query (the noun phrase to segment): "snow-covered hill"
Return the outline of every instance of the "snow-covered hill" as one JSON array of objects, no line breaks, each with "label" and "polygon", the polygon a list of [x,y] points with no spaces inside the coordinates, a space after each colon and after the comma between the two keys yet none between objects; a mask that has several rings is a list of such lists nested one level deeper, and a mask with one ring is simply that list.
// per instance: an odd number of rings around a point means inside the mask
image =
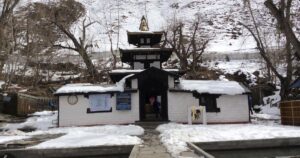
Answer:
[{"label": "snow-covered hill", "polygon": [[[158,0],[76,0],[84,4],[87,10],[87,16],[90,20],[99,22],[89,27],[88,33],[93,44],[95,46],[92,51],[108,51],[110,46],[108,38],[106,34],[108,24],[117,25],[118,17],[120,17],[120,22],[121,26],[120,31],[120,42],[119,47],[125,48],[130,47],[127,42],[127,36],[126,31],[137,31],[139,26],[140,20],[143,14],[148,18],[150,30],[156,31],[165,29],[175,17],[180,20],[190,25],[197,15],[201,17],[201,29],[206,33],[210,34],[212,38],[209,47],[206,51],[213,52],[224,53],[239,52],[255,52],[255,41],[249,36],[249,33],[237,22],[249,23],[249,16],[243,0]],[[266,27],[273,28],[274,21],[268,14],[263,4],[264,0],[253,0],[251,3],[258,20],[258,24],[262,25],[267,22]],[[46,3],[53,0],[33,0],[24,2],[42,2]],[[114,33],[114,49],[117,49],[117,35]],[[74,27],[74,31],[80,36],[79,28],[78,30],[79,24]],[[268,29],[268,33],[271,34],[275,29]],[[296,13],[300,8],[293,9]],[[299,5],[297,1],[295,6]],[[259,13],[255,11],[258,9]]]},{"label": "snow-covered hill", "polygon": [[[191,24],[198,14],[201,18],[201,28],[204,30],[202,31],[212,35],[213,39],[210,43],[208,51],[223,52],[228,52],[246,50],[248,51],[256,47],[252,39],[242,32],[242,26],[237,25],[237,21],[241,20],[242,12],[244,9],[242,1],[230,0],[225,1],[221,0],[209,0],[211,1],[203,0],[152,0],[148,1],[142,0],[119,0],[119,8],[117,0],[111,1],[83,0],[78,0],[85,5],[88,11],[88,15],[97,21],[103,21],[100,23],[104,23],[104,17],[112,21],[117,22],[118,12],[122,22],[121,23],[120,38],[121,40],[120,47],[128,47],[126,31],[137,31],[139,26],[140,19],[142,15],[146,15],[148,19],[150,29],[154,31],[163,30],[174,18],[175,15],[177,19],[186,23]],[[105,41],[101,36],[97,36],[100,37],[98,47],[99,45],[101,50],[108,50],[107,39]],[[97,35],[104,34],[103,27],[99,26],[99,28],[92,28],[92,35]]]}]

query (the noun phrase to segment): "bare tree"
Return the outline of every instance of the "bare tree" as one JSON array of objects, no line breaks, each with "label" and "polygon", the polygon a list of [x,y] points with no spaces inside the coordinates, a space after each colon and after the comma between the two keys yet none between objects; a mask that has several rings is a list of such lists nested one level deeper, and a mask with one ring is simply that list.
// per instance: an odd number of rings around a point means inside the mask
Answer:
[{"label": "bare tree", "polygon": [[[291,83],[293,67],[292,63],[293,57],[292,59],[291,47],[291,43],[290,39],[286,36],[285,41],[285,58],[286,70],[286,74],[285,76],[279,72],[274,62],[272,62],[272,58],[268,55],[270,50],[268,45],[266,44],[263,32],[262,33],[263,28],[260,28],[260,27],[257,22],[251,6],[250,0],[246,0],[246,4],[249,10],[252,23],[252,25],[247,25],[243,23],[239,23],[244,26],[250,33],[256,42],[257,48],[258,49],[260,54],[266,63],[267,67],[274,73],[279,80],[281,84],[281,90],[280,94],[283,100],[287,97],[288,89],[289,84]],[[284,14],[285,14],[287,19],[285,20],[289,20],[290,16],[290,8],[287,8]]]},{"label": "bare tree", "polygon": [[95,79],[97,79],[94,77],[98,77],[98,73],[91,60],[89,56],[88,55],[88,48],[92,47],[92,44],[87,43],[86,36],[86,29],[90,26],[96,22],[86,22],[86,20],[85,18],[82,22],[82,35],[80,36],[78,40],[73,33],[72,33],[66,28],[58,22],[56,21],[54,21],[54,23],[58,28],[61,31],[72,41],[72,43],[74,46],[58,44],[55,44],[53,45],[60,48],[72,50],[78,52],[79,54],[82,58],[87,68],[89,75]]},{"label": "bare tree", "polygon": [[[23,64],[23,69],[17,74],[21,76],[17,83],[22,83],[27,85],[36,86],[41,82],[43,78],[42,69],[42,65],[45,61],[44,59],[45,55],[49,54],[55,51],[50,41],[54,41],[59,39],[60,35],[54,32],[51,28],[47,23],[49,23],[43,18],[44,14],[43,10],[48,8],[44,4],[36,3],[30,3],[25,6],[21,6],[15,14],[16,32],[17,44],[17,48],[19,52],[25,60]],[[32,73],[31,80],[26,79],[25,74],[30,68],[34,71]]]},{"label": "bare tree", "polygon": [[14,28],[13,24],[14,20],[13,16],[14,10],[19,2],[19,0],[0,0],[0,77],[2,77],[2,71],[9,54],[10,54],[14,51],[15,43],[14,32]]},{"label": "bare tree", "polygon": [[[200,21],[200,17],[198,17],[194,22],[192,26],[187,30],[189,31],[185,31],[185,25],[181,22],[174,22],[164,33],[165,40],[165,44],[170,45],[173,49],[180,62],[181,69],[185,71],[190,70],[195,72],[196,70],[197,65],[201,56],[204,52],[209,42],[209,38],[201,32],[199,25]],[[191,59],[190,63],[189,59]]]},{"label": "bare tree", "polygon": [[[37,30],[33,30],[34,34],[45,42],[45,47],[54,47],[58,49],[66,49],[77,52],[81,57],[87,69],[87,72],[92,79],[98,79],[99,74],[92,62],[88,54],[88,48],[92,47],[92,43],[87,39],[87,28],[96,23],[84,17],[86,12],[84,7],[81,3],[74,0],[63,0],[61,1],[50,2],[46,4],[37,2],[29,5],[24,10],[29,12],[28,14],[31,21],[35,26]],[[78,24],[79,20],[81,23],[79,26],[81,35],[77,36],[76,31],[72,30],[74,25]]]},{"label": "bare tree", "polygon": [[[104,3],[102,10],[103,17],[102,18],[102,22],[99,22],[100,25],[103,25],[105,32],[105,36],[106,34],[109,42],[109,44],[110,51],[112,58],[112,69],[114,69],[116,68],[117,58],[117,52],[119,45],[119,37],[122,20],[120,17],[120,1],[118,0],[115,0]],[[112,14],[116,9],[117,11],[117,16],[115,19]]]}]

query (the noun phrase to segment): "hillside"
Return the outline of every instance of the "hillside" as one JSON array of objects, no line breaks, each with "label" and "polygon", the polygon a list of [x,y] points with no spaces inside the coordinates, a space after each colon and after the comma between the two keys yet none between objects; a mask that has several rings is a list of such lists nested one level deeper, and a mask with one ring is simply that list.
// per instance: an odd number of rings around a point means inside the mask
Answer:
[{"label": "hillside", "polygon": [[[175,16],[179,21],[183,21],[187,26],[192,23],[196,16],[196,15],[201,17],[201,29],[212,37],[207,52],[229,53],[236,52],[255,52],[255,42],[249,35],[249,34],[242,26],[237,24],[238,22],[249,23],[249,17],[243,2],[243,0],[229,0],[225,1],[221,0],[171,0],[153,0],[149,1],[139,0],[118,0],[108,1],[86,0],[77,0],[86,6],[87,12],[87,17],[92,21],[96,21],[99,22],[90,27],[88,33],[94,45],[93,51],[108,51],[110,46],[108,38],[106,34],[107,30],[107,23],[116,26],[119,12],[121,29],[120,30],[120,47],[125,48],[130,47],[127,42],[127,36],[126,31],[137,31],[139,25],[140,19],[144,14],[148,18],[150,30],[154,31],[163,30],[172,22]],[[263,8],[263,0],[254,0],[253,3],[253,8],[262,10],[257,14],[259,23],[263,20],[270,21],[271,19],[262,8]],[[117,49],[117,36],[115,33],[113,37],[114,49]],[[273,29],[272,22],[266,25],[271,34]],[[74,31],[79,35],[80,33],[78,29],[80,22],[74,27]],[[30,2],[49,2],[45,0],[33,0]],[[117,28],[113,31],[117,32]]]}]

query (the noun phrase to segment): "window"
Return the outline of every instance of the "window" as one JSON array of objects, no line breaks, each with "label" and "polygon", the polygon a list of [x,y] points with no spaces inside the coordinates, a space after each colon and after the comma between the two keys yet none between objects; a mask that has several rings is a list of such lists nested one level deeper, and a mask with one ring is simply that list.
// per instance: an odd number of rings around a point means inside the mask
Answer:
[{"label": "window", "polygon": [[141,38],[140,41],[141,44],[144,44],[144,38]]},{"label": "window", "polygon": [[147,44],[150,44],[150,38],[147,38]]},{"label": "window", "polygon": [[217,107],[217,103],[216,101],[217,95],[200,95],[199,100],[199,105],[205,106],[206,108],[206,112],[220,112],[220,108]]},{"label": "window", "polygon": [[92,94],[88,96],[89,100],[89,108],[87,109],[87,113],[106,112],[112,112],[112,107],[110,101],[111,95],[109,94]]},{"label": "window", "polygon": [[145,60],[147,57],[147,55],[135,55],[135,59],[138,60]]},{"label": "window", "polygon": [[148,59],[152,60],[157,58],[157,56],[155,55],[147,55],[147,59]]}]

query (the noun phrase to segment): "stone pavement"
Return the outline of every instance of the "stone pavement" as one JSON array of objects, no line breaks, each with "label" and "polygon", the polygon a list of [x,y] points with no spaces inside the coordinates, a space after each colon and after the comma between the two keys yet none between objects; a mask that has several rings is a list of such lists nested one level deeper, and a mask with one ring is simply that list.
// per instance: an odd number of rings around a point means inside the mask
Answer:
[{"label": "stone pavement", "polygon": [[[135,158],[172,158],[172,157],[165,147],[160,141],[159,136],[159,132],[155,130],[158,125],[159,124],[148,125],[150,124],[143,125],[142,123],[138,125],[142,126],[145,130],[144,134],[141,138],[145,142],[141,145],[139,145],[136,152],[137,152]],[[183,158],[186,157],[192,158],[196,158],[200,157],[198,156],[192,151],[185,151],[187,152],[183,152],[179,155]]]},{"label": "stone pavement", "polygon": [[145,132],[142,138],[144,142],[143,144],[139,146],[138,151],[137,158],[171,158],[171,156],[167,151],[167,150],[160,141],[159,136],[159,132],[154,129],[150,128],[145,128]]}]

